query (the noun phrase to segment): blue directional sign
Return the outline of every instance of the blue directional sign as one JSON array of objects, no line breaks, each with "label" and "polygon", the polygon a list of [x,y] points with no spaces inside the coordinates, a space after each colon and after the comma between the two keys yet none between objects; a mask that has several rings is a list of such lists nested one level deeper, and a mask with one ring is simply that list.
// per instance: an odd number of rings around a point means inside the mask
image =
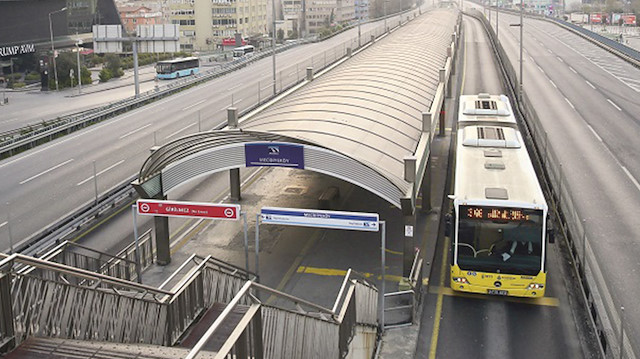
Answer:
[{"label": "blue directional sign", "polygon": [[282,143],[276,143],[268,142],[266,143],[251,143],[245,144],[245,164],[247,167],[258,166],[271,166],[295,168],[304,169],[304,148],[302,145]]},{"label": "blue directional sign", "polygon": [[261,217],[262,223],[325,228],[336,229],[342,229],[364,231],[379,231],[379,215],[376,213],[366,213],[304,209],[281,208],[271,207],[263,207],[261,210]]}]

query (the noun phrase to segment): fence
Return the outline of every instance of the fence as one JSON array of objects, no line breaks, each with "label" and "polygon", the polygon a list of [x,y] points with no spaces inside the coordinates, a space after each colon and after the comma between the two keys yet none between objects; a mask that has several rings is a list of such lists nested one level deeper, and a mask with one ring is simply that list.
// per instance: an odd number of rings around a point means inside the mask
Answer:
[{"label": "fence", "polygon": [[390,313],[391,315],[385,314],[385,319],[384,328],[390,328],[408,326],[414,324],[418,316],[418,312],[422,296],[422,287],[423,277],[422,268],[423,260],[420,256],[420,252],[416,251],[408,284],[410,289],[394,292],[384,294],[385,303],[384,307],[385,313]]},{"label": "fence", "polygon": [[[624,309],[616,305],[601,271],[589,241],[585,224],[576,205],[568,183],[563,174],[562,164],[559,159],[557,150],[549,143],[547,133],[544,129],[529,98],[523,90],[522,98],[518,98],[518,108],[525,122],[527,141],[532,142],[537,153],[538,166],[543,172],[550,191],[552,206],[557,212],[556,217],[560,224],[559,231],[565,238],[570,249],[574,269],[580,281],[584,302],[588,309],[591,324],[596,333],[602,357],[636,359],[637,343],[638,338],[629,334],[624,325]],[[518,80],[515,70],[501,45],[496,43],[495,33],[484,17],[474,15],[483,22],[499,58],[509,87],[514,94],[518,93]]]},{"label": "fence", "polygon": [[[190,359],[196,356],[213,336],[230,314],[244,303],[244,307],[248,308],[239,323],[218,352],[217,358],[251,357],[272,359],[281,358],[345,358],[349,352],[349,345],[355,334],[355,330],[358,325],[377,327],[377,289],[361,275],[356,272],[348,270],[332,310],[327,309],[306,301],[252,282],[247,282],[237,293],[223,312],[210,327],[186,358]],[[261,304],[252,291],[256,293],[262,291],[274,296],[294,307],[297,311]]]},{"label": "fence", "polygon": [[[174,345],[201,312],[215,303],[224,303],[235,296],[244,283],[253,277],[233,266],[210,258],[196,258],[202,262],[170,291],[155,288],[102,274],[18,254],[13,254],[0,262],[0,296],[3,300],[0,324],[0,343],[4,343],[3,351],[7,351],[18,345],[29,336],[34,335],[73,339],[164,345]],[[35,267],[34,270],[18,271],[13,264]]]}]

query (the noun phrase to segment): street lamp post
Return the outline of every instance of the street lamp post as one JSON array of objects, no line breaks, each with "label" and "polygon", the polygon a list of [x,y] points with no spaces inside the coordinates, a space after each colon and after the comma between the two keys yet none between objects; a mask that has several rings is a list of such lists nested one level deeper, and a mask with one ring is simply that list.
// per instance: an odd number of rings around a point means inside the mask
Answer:
[{"label": "street lamp post", "polygon": [[518,24],[510,24],[510,26],[516,26],[520,27],[520,38],[519,69],[520,75],[519,73],[518,92],[518,96],[519,100],[522,100],[523,90],[523,24],[524,0],[521,0],[520,23]]},{"label": "street lamp post", "polygon": [[62,8],[62,9],[51,12],[48,14],[49,18],[50,36],[52,53],[54,69],[54,76],[55,80],[56,90],[57,92],[59,89],[57,71],[56,63],[56,59],[54,46],[53,37],[52,18],[52,14],[58,13],[67,10],[67,7]]},{"label": "street lamp post", "polygon": [[272,0],[272,15],[273,19],[272,23],[273,27],[272,34],[272,48],[273,54],[272,52],[273,74],[273,93],[274,97],[277,93],[276,80],[276,33],[277,35],[276,28],[276,10],[275,1],[277,0]]},{"label": "street lamp post", "polygon": [[78,94],[81,94],[82,81],[81,76],[80,54],[80,49],[79,45],[83,43],[81,39],[78,39],[76,42],[77,63],[78,71],[78,76],[77,74],[78,80]]}]

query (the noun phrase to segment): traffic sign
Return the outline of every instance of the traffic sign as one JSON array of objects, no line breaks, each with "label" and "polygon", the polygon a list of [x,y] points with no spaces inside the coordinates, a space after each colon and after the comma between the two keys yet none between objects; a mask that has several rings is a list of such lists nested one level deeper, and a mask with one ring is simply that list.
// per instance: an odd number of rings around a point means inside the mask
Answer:
[{"label": "traffic sign", "polygon": [[140,215],[145,215],[171,217],[178,217],[201,218],[231,220],[238,220],[240,215],[240,206],[232,204],[218,204],[191,202],[141,199],[137,201],[137,213]]},{"label": "traffic sign", "polygon": [[377,232],[379,229],[379,215],[376,213],[367,213],[302,209],[268,207],[263,207],[261,210],[261,217],[262,223],[325,228],[354,230],[363,231],[372,231]]}]

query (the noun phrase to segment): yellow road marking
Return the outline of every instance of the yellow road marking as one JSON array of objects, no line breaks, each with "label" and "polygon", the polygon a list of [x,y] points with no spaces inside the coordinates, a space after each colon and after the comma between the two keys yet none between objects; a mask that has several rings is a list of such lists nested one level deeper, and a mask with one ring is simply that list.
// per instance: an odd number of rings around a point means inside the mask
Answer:
[{"label": "yellow road marking", "polygon": [[[434,323],[432,335],[429,355],[429,359],[436,359],[436,353],[438,340],[440,325],[440,321],[442,313],[443,293],[439,293],[438,296],[436,306],[436,310],[434,318]],[[447,268],[447,256],[449,245],[449,237],[445,237],[444,250],[443,250],[441,270],[439,282],[440,283],[439,287],[444,287],[445,278],[445,274],[448,273]]]},{"label": "yellow road marking", "polygon": [[398,255],[403,255],[403,252],[390,250],[391,249],[385,249],[386,252],[391,254]]},{"label": "yellow road marking", "polygon": [[[299,266],[296,272],[298,273],[311,274],[325,276],[337,276],[344,277],[348,270],[325,268],[320,268],[303,266]],[[392,275],[385,275],[385,280],[395,282],[400,282],[403,278],[402,276]],[[377,275],[370,273],[359,273],[366,278],[373,278],[379,280],[381,279],[381,275]]]},{"label": "yellow road marking", "polygon": [[449,287],[441,287],[430,288],[430,292],[449,296],[487,300],[493,300],[535,305],[557,307],[559,306],[559,302],[558,298],[551,297],[531,298],[525,298],[502,296],[495,296],[472,293],[462,292],[455,291]]},{"label": "yellow road marking", "polygon": [[[295,272],[296,268],[299,267],[301,262],[309,251],[313,246],[325,232],[324,230],[315,231],[310,241],[308,241],[301,251],[296,257],[293,262],[293,263],[283,277],[278,285],[275,289],[278,291],[282,292],[285,286],[291,278]],[[266,302],[266,304],[271,304],[275,300],[275,296],[271,295]]]}]

